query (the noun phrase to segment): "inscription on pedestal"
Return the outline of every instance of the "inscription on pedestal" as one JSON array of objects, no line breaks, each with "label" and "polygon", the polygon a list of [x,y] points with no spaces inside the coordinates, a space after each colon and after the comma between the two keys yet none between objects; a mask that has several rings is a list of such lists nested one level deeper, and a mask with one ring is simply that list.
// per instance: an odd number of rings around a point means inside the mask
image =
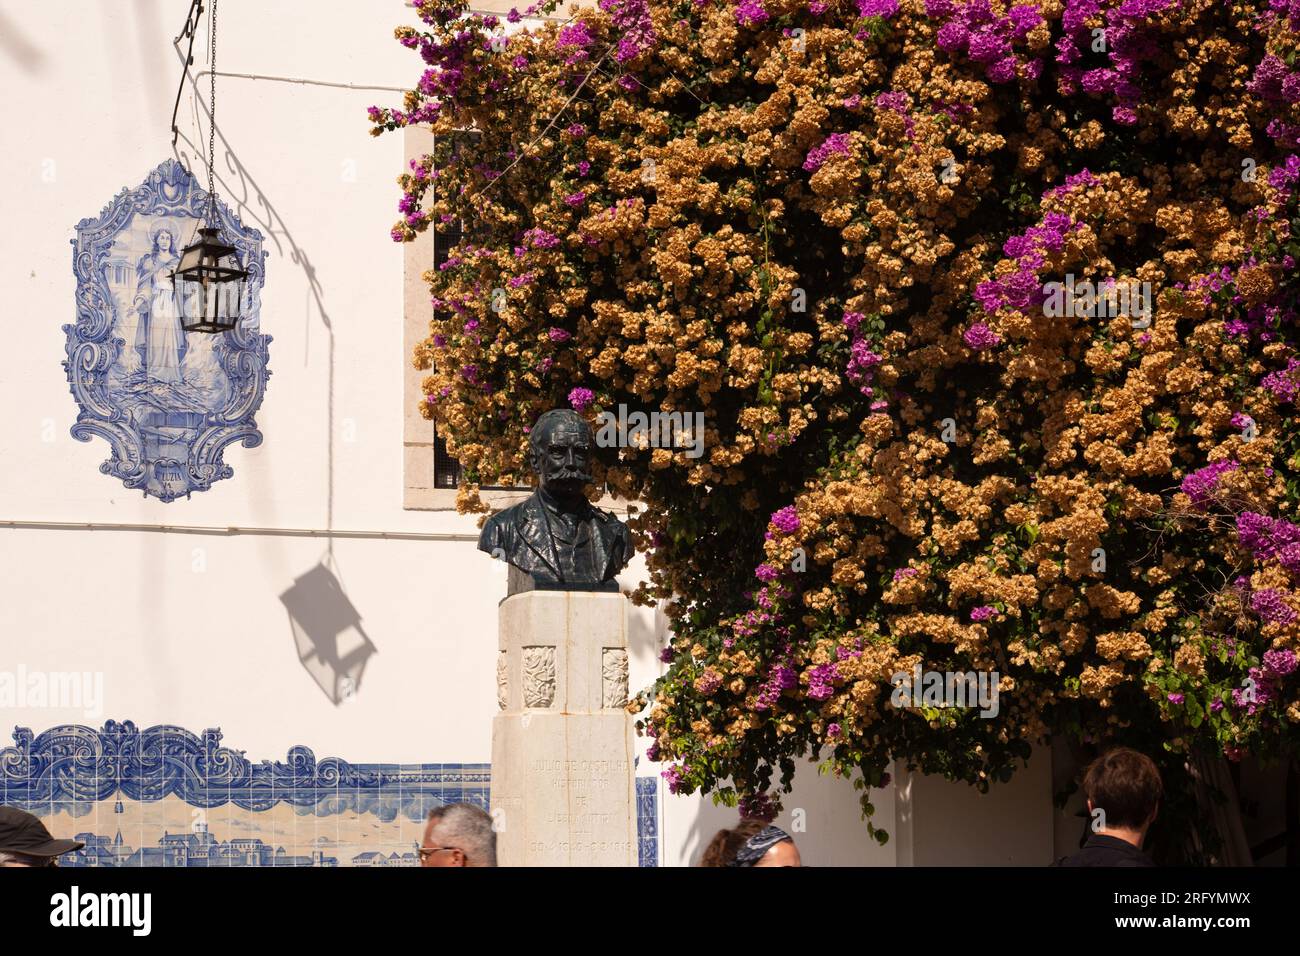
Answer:
[{"label": "inscription on pedestal", "polygon": [[568,813],[560,811],[546,814],[543,821],[545,825],[567,827],[572,834],[589,834],[610,825],[617,826],[619,822],[611,812],[593,811]]},{"label": "inscription on pedestal", "polygon": [[608,790],[615,782],[619,787],[624,785],[628,772],[628,763],[624,760],[585,760],[535,759],[529,762],[527,769],[530,774],[547,778],[547,786],[558,787],[562,783],[567,785],[568,793],[575,798],[583,798],[593,791]]},{"label": "inscription on pedestal", "polygon": [[623,854],[630,853],[632,847],[630,841],[548,841],[534,840],[529,843],[530,852],[542,856],[566,856],[571,852],[577,854],[590,855],[615,852]]}]

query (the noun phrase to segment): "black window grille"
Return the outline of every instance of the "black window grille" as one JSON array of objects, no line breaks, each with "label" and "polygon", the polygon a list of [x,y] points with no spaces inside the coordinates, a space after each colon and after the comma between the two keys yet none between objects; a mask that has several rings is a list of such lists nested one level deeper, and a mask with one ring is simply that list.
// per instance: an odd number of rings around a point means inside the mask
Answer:
[{"label": "black window grille", "polygon": [[447,488],[454,489],[458,487],[460,482],[461,468],[460,462],[448,454],[444,439],[435,432],[434,479],[434,486],[438,488]]}]

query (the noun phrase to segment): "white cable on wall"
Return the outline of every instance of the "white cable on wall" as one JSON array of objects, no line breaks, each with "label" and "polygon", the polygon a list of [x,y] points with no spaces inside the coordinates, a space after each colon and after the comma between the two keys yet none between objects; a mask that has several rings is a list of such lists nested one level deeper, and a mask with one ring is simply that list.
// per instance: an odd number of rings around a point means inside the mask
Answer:
[{"label": "white cable on wall", "polygon": [[179,525],[109,522],[76,522],[21,520],[0,520],[0,529],[26,530],[123,531],[227,536],[256,535],[291,537],[312,537],[442,541],[478,541],[478,533],[432,532],[405,532],[374,530],[349,530],[341,529]]}]

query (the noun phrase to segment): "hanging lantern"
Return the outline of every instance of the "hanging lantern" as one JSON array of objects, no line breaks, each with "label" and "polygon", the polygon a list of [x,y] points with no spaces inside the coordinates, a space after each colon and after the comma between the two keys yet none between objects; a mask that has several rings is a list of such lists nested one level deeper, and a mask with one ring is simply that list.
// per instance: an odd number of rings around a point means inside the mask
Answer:
[{"label": "hanging lantern", "polygon": [[241,268],[235,247],[222,242],[217,227],[209,225],[198,229],[198,240],[183,248],[177,268],[171,273],[177,311],[183,328],[187,332],[222,333],[234,329],[240,321],[248,271]]},{"label": "hanging lantern", "polygon": [[[221,241],[216,212],[214,182],[215,133],[216,19],[216,0],[212,0],[210,11],[210,114],[207,162],[208,182],[207,202],[202,225],[197,232],[197,239],[183,248],[177,268],[171,272],[175,304],[183,331],[216,334],[230,331],[238,326],[249,272],[242,267],[235,247]],[[197,3],[198,12],[202,10],[202,3]]]}]

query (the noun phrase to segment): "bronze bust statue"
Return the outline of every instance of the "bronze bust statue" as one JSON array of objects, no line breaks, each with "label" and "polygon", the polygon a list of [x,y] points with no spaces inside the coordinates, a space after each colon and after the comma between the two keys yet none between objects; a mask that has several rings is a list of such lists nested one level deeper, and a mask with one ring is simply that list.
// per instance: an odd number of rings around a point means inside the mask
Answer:
[{"label": "bronze bust statue", "polygon": [[510,593],[526,589],[618,591],[615,575],[627,565],[633,553],[627,526],[612,513],[592,507],[583,490],[592,480],[588,469],[593,443],[592,428],[575,412],[568,409],[555,409],[540,415],[530,434],[530,464],[538,479],[538,488],[526,501],[490,516],[482,530],[477,548],[503,559],[526,575],[511,575]]}]

